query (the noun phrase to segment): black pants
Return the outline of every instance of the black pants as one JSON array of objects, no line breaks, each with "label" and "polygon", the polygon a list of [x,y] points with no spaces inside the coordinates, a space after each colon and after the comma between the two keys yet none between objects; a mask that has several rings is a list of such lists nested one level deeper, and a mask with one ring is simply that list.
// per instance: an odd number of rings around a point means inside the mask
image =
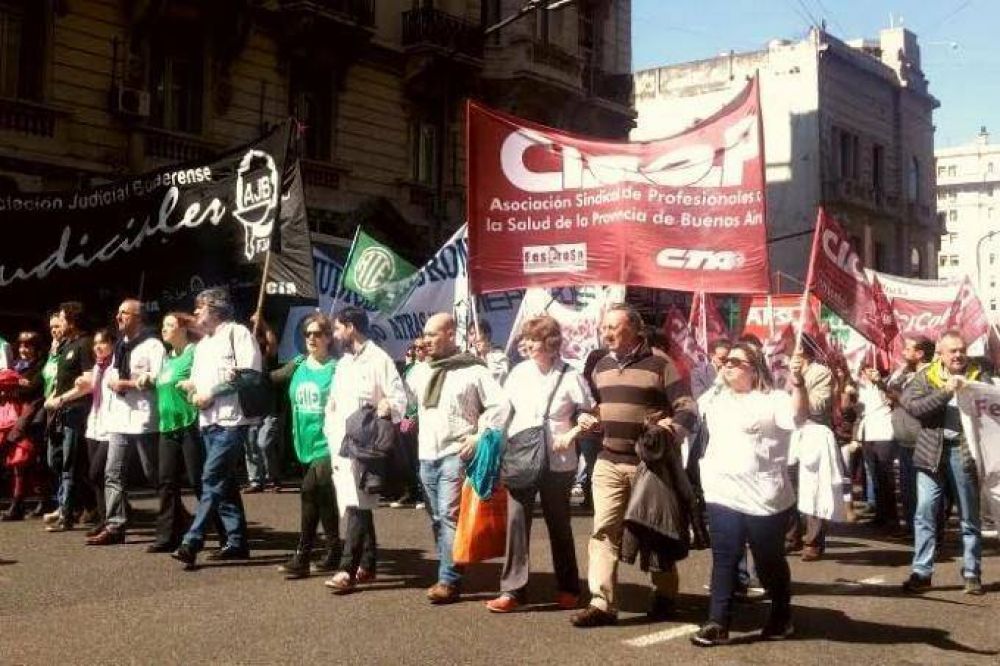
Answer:
[{"label": "black pants", "polygon": [[346,541],[339,569],[354,575],[359,567],[369,571],[374,571],[376,566],[376,555],[377,547],[374,523],[372,510],[368,510],[351,507],[346,509],[347,530]]},{"label": "black pants", "polygon": [[108,453],[108,441],[87,439],[88,469],[86,473],[86,485],[90,488],[95,500],[95,506],[100,522],[104,522],[106,518],[106,508],[104,487],[105,469]]},{"label": "black pants", "polygon": [[501,591],[515,596],[524,603],[529,576],[530,562],[529,548],[532,518],[536,493],[540,495],[542,514],[548,530],[558,591],[580,595],[580,582],[571,525],[570,502],[570,492],[575,479],[575,471],[555,472],[547,470],[543,476],[538,488],[508,491],[507,512],[507,531],[504,563],[501,576]]},{"label": "black pants", "polygon": [[732,617],[732,600],[737,581],[739,564],[745,553],[745,543],[749,544],[759,579],[772,600],[771,617],[777,622],[784,622],[790,619],[791,585],[790,570],[784,554],[784,533],[794,507],[779,514],[764,516],[749,515],[721,505],[709,503],[707,507],[712,555],[711,595],[709,620],[728,628]]},{"label": "black pants", "polygon": [[896,489],[894,469],[894,461],[896,457],[896,445],[894,441],[865,441],[862,446],[863,454],[874,474],[875,503],[876,511],[875,520],[879,524],[892,529],[898,527],[898,513],[896,503]]},{"label": "black pants", "polygon": [[308,553],[314,548],[318,525],[321,523],[330,549],[339,548],[339,520],[337,503],[332,478],[331,457],[325,457],[309,463],[304,475],[301,488],[301,531],[298,550]]},{"label": "black pants", "polygon": [[171,544],[179,544],[190,522],[191,516],[182,503],[182,471],[198,499],[201,495],[201,482],[204,459],[204,448],[197,426],[193,425],[186,428],[160,434],[158,456],[158,483],[159,509],[156,524],[156,543],[160,545]]}]

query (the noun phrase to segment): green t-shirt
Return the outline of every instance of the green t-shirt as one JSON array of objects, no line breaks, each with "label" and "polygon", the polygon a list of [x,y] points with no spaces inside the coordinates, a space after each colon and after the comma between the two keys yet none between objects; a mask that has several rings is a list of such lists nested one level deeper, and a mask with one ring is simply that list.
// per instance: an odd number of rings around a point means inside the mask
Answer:
[{"label": "green t-shirt", "polygon": [[188,400],[185,392],[178,388],[178,383],[190,378],[194,355],[194,345],[189,343],[179,355],[171,353],[166,356],[160,373],[156,381],[156,393],[160,432],[170,432],[188,427],[196,421],[199,412]]},{"label": "green t-shirt", "polygon": [[307,357],[300,362],[291,379],[289,386],[289,393],[292,409],[292,429],[294,446],[297,457],[301,463],[306,464],[331,455],[323,429],[324,411],[329,395],[336,364],[332,358],[321,364]]},{"label": "green t-shirt", "polygon": [[59,352],[49,354],[41,372],[43,382],[44,396],[46,399],[52,397],[55,386],[58,367]]}]

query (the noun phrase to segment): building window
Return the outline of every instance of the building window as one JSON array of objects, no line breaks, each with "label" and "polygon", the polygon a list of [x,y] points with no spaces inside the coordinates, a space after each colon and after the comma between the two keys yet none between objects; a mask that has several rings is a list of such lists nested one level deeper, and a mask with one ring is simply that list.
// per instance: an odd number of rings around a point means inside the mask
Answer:
[{"label": "building window", "polygon": [[913,156],[910,161],[908,176],[907,198],[909,202],[914,203],[919,202],[920,190],[920,165],[917,158]]},{"label": "building window", "polygon": [[996,288],[996,277],[991,275],[989,283],[989,288],[993,289]]},{"label": "building window", "polygon": [[923,258],[919,249],[915,247],[911,247],[910,264],[910,272],[911,276],[920,277],[923,273]]},{"label": "building window", "polygon": [[946,168],[943,166],[939,166],[937,169],[937,175],[939,178],[944,176],[946,172]]},{"label": "building window", "polygon": [[44,4],[35,0],[0,0],[0,97],[40,100],[42,96],[43,67],[46,40],[44,26]]},{"label": "building window", "polygon": [[994,265],[996,260],[996,254],[994,253],[990,253],[989,256],[989,265]]},{"label": "building window", "polygon": [[957,192],[953,191],[949,191],[951,192],[948,192],[947,197],[949,202],[954,204],[957,200]]},{"label": "building window", "polygon": [[859,149],[860,141],[858,135],[842,130],[837,130],[838,142],[838,149],[837,154],[838,158],[839,174],[841,180],[857,180],[859,172]]},{"label": "building window", "polygon": [[948,262],[948,255],[944,254],[939,254],[939,258],[938,263],[939,267],[943,267],[947,266]]},{"label": "building window", "polygon": [[948,221],[951,222],[956,222],[958,219],[958,211],[953,209],[948,211]]},{"label": "building window", "polygon": [[332,75],[329,68],[320,67],[301,60],[293,63],[290,78],[290,112],[299,122],[305,125],[302,146],[304,156],[310,159],[326,161],[331,157],[332,130],[334,122],[334,105]]},{"label": "building window", "polygon": [[884,148],[878,144],[872,146],[872,186],[876,193],[881,193],[883,186],[883,162]]},{"label": "building window", "polygon": [[422,185],[433,186],[438,183],[438,178],[441,155],[441,135],[436,125],[426,122],[417,122],[413,124],[412,137],[412,174],[413,180]]},{"label": "building window", "polygon": [[947,236],[948,238],[948,243],[952,245],[953,245],[957,243],[958,235],[956,232],[949,232]]},{"label": "building window", "polygon": [[947,173],[949,177],[956,177],[957,175],[957,167],[954,165],[952,165],[947,167]]},{"label": "building window", "polygon": [[189,25],[176,25],[158,34],[150,45],[151,123],[163,129],[194,134],[201,133],[203,125],[204,93],[204,51],[199,29]]},{"label": "building window", "polygon": [[959,265],[959,255],[950,255],[950,265],[954,267],[960,266]]},{"label": "building window", "polygon": [[994,172],[994,163],[990,161],[987,165],[987,174],[993,174]]},{"label": "building window", "polygon": [[990,310],[992,311],[996,311],[997,309],[997,299],[995,298],[991,298],[990,301]]}]

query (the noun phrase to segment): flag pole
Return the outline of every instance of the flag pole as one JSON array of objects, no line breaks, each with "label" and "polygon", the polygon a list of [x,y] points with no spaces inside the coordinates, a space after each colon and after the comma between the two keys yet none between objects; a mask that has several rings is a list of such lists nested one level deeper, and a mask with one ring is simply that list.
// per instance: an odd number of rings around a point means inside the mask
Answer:
[{"label": "flag pole", "polygon": [[253,324],[253,335],[256,337],[261,324],[262,316],[262,312],[266,291],[266,287],[271,261],[272,253],[270,245],[266,253],[262,273],[262,279],[255,310]]},{"label": "flag pole", "polygon": [[700,295],[701,308],[699,325],[701,329],[702,339],[704,347],[702,351],[708,354],[708,348],[709,344],[707,326],[707,294],[703,291]]},{"label": "flag pole", "polygon": [[775,323],[774,319],[775,315],[774,311],[773,298],[771,294],[768,294],[766,298],[767,298],[767,306],[769,317],[769,336],[773,338],[775,331]]},{"label": "flag pole", "polygon": [[803,292],[798,330],[796,336],[794,351],[801,352],[803,331],[806,319],[807,310],[806,309],[809,305],[810,288],[812,283],[815,266],[816,255],[819,243],[819,232],[820,222],[823,218],[824,214],[823,208],[818,208],[816,224],[813,233],[813,237],[807,273],[807,277]]},{"label": "flag pole", "polygon": [[359,236],[361,229],[360,223],[356,228],[355,234],[349,251],[338,277],[333,293],[330,310],[328,316],[332,317],[338,301],[340,292],[346,279],[346,271],[350,268],[353,255]]}]

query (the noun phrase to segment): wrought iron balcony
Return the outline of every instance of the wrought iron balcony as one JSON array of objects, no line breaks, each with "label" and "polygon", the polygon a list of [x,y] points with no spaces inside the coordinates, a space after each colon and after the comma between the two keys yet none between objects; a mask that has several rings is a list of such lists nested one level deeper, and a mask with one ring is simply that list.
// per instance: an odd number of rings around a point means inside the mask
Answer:
[{"label": "wrought iron balcony", "polygon": [[146,126],[142,130],[144,137],[145,157],[177,163],[211,160],[217,154],[219,147],[199,137]]},{"label": "wrought iron balcony", "polygon": [[30,136],[52,138],[56,136],[58,120],[66,114],[47,105],[20,99],[0,98],[0,131],[7,131]]},{"label": "wrought iron balcony", "polygon": [[402,42],[405,47],[428,45],[479,59],[483,57],[483,34],[480,26],[438,9],[430,8],[421,8],[402,12]]},{"label": "wrought iron balcony", "polygon": [[375,23],[375,0],[279,0],[280,7],[284,10],[306,13],[312,13],[350,22],[366,27],[373,27]]}]

